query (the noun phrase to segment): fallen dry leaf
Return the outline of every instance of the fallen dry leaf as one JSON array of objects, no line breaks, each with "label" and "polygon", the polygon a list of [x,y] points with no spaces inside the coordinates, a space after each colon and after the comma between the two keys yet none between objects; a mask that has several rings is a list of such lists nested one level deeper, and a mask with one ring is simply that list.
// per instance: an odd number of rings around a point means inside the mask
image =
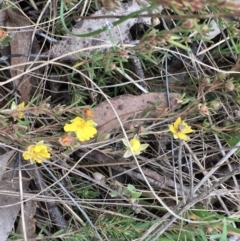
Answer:
[{"label": "fallen dry leaf", "polygon": [[[97,35],[89,37],[77,37],[70,34],[67,34],[63,40],[58,43],[53,45],[52,49],[50,51],[50,55],[53,57],[58,57],[65,54],[69,55],[63,58],[69,60],[78,60],[78,54],[68,54],[74,51],[78,51],[81,52],[85,47],[84,54],[91,54],[93,50],[91,47],[94,46],[99,46],[98,50],[102,51],[107,48],[102,45],[109,45],[109,47],[124,44],[130,43],[132,39],[129,31],[132,26],[137,23],[143,23],[147,25],[151,25],[151,17],[132,18],[128,19],[122,23],[114,27],[112,23],[118,20],[117,15],[127,15],[136,11],[143,9],[143,6],[149,6],[148,2],[144,0],[139,1],[131,0],[125,3],[118,3],[119,7],[113,12],[108,12],[103,8],[91,15],[91,17],[98,16],[102,16],[102,18],[98,19],[94,19],[80,20],[72,29],[72,34],[87,34],[91,32],[95,31],[107,26],[109,27],[109,29]],[[153,11],[154,13],[161,12],[162,8],[160,5],[159,9],[155,8]],[[116,18],[109,18],[103,17],[106,15],[112,15],[116,16]]]},{"label": "fallen dry leaf", "polygon": [[[35,238],[36,236],[36,226],[34,216],[36,212],[37,204],[37,202],[33,200],[28,200],[30,201],[26,201],[24,205],[24,210],[25,228],[27,238]],[[22,219],[23,218],[19,219],[18,225],[16,231],[16,233],[21,234],[23,234],[23,228],[24,230]],[[22,213],[21,215],[23,215]]]},{"label": "fallen dry leaf", "polygon": [[[163,113],[168,110],[167,98],[165,93],[148,93],[137,96],[131,95],[124,95],[110,99],[112,105],[120,119],[125,129],[128,129],[132,126],[136,126],[146,122],[147,118],[155,118],[159,116]],[[98,105],[94,109],[94,120],[98,125],[98,129],[99,133],[109,133],[120,126],[119,122],[111,106],[108,101],[104,101]],[[174,93],[170,93],[170,104],[171,108],[177,107],[177,99],[180,98],[180,94]]]},{"label": "fallen dry leaf", "polygon": [[[0,240],[3,241],[8,240],[9,232],[11,232],[13,228],[18,214],[20,210],[20,197],[17,195],[11,195],[14,193],[19,193],[19,178],[18,171],[15,171],[15,166],[16,158],[12,158],[16,151],[12,151],[0,156],[0,158],[6,166],[1,168],[1,172],[0,189],[1,192],[0,197]],[[22,178],[23,176],[22,182],[23,192],[26,192],[29,184],[30,183],[30,179],[26,172],[22,170]],[[5,167],[7,169],[4,171]]]},{"label": "fallen dry leaf", "polygon": [[[25,55],[29,53],[33,53],[37,54],[40,52],[40,48],[36,40],[33,41],[32,49],[29,49],[31,45],[32,31],[27,31],[29,32],[24,31],[22,32],[18,31],[11,34],[12,40],[10,43],[11,54],[21,54]],[[33,93],[34,89],[33,86],[38,86],[38,79],[26,73],[23,77],[16,79],[15,84],[21,96],[21,100],[27,103]],[[15,27],[16,29],[19,27],[30,26],[31,24],[28,19],[18,12],[9,8],[5,10],[7,16],[6,27]],[[12,66],[28,62],[27,57],[21,56],[23,57],[13,57],[11,60],[11,64]],[[24,72],[25,68],[30,65],[23,66],[13,67],[12,70],[12,77],[16,76]]]},{"label": "fallen dry leaf", "polygon": [[9,151],[2,155],[0,155],[0,183],[1,181],[3,176],[6,171],[8,164],[11,160],[13,157],[15,153],[15,151]]},{"label": "fallen dry leaf", "polygon": [[68,225],[66,220],[65,217],[61,211],[59,206],[57,205],[57,201],[54,201],[50,198],[54,196],[53,195],[51,191],[47,190],[48,186],[44,179],[44,177],[39,169],[36,164],[34,164],[28,165],[25,169],[28,174],[32,177],[34,177],[34,183],[35,185],[37,190],[41,190],[46,197],[49,197],[49,200],[46,198],[45,202],[47,211],[48,213],[49,223],[55,224],[57,228],[57,229],[61,230],[66,229]]}]

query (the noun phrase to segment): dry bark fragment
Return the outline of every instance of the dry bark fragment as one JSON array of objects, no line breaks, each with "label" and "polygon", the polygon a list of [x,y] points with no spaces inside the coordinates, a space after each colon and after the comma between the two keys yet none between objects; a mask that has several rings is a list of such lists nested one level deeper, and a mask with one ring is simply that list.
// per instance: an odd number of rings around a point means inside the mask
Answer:
[{"label": "dry bark fragment", "polygon": [[[152,92],[152,93],[143,94],[138,96],[130,95],[123,95],[109,100],[111,104],[107,101],[105,101],[96,106],[94,110],[94,120],[98,125],[98,129],[99,133],[108,133],[120,126],[119,122],[116,115],[113,110],[114,108],[123,125],[125,129],[129,129],[131,127],[137,126],[146,122],[147,118],[155,118],[159,116],[168,110],[168,106],[167,97],[165,93],[156,93]],[[172,93],[170,96],[170,104],[171,108],[177,107],[177,101],[180,97],[180,94]]]},{"label": "dry bark fragment", "polygon": [[[11,65],[13,66],[24,63],[28,63],[28,58],[26,57],[24,56],[30,53],[38,54],[41,51],[36,39],[31,46],[31,42],[32,36],[32,31],[17,31],[11,34],[12,40],[10,43],[11,54],[20,54],[25,55],[21,57],[13,57],[11,60]],[[15,85],[20,94],[23,101],[27,102],[30,98],[34,90],[33,86],[38,86],[38,79],[29,74],[25,74],[25,75],[15,80]],[[24,26],[28,29],[31,25],[30,21],[24,16],[20,13],[9,8],[5,10],[7,17],[6,27],[15,27],[16,29],[20,27],[23,28]],[[20,65],[22,66],[12,67],[12,77],[19,76],[17,75],[22,74],[29,65]],[[29,47],[32,46],[32,49]]]}]

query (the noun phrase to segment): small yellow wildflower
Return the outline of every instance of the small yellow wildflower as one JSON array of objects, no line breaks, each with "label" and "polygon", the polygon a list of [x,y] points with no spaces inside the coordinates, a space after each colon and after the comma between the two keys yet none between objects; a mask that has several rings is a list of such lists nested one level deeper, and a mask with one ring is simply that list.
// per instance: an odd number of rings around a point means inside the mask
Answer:
[{"label": "small yellow wildflower", "polygon": [[[128,140],[122,139],[122,140],[125,146],[127,147],[127,151],[125,153],[123,157],[126,158],[127,158],[133,155],[134,152],[135,155],[139,155],[150,145],[146,144],[141,144],[139,140],[137,133],[132,140],[131,138],[130,142],[129,140],[130,146],[129,145],[127,141]],[[131,150],[132,148],[132,152]]]},{"label": "small yellow wildflower", "polygon": [[71,124],[65,124],[64,127],[64,131],[67,132],[75,132],[77,137],[80,141],[87,141],[94,137],[94,136],[97,132],[97,129],[95,128],[96,124],[92,121],[94,120],[84,120],[83,118],[79,117],[75,117],[72,121],[71,119]]},{"label": "small yellow wildflower", "polygon": [[[25,103],[23,102],[17,106],[17,110],[20,110],[24,109],[25,105]],[[20,111],[18,113],[18,114],[17,118],[20,119],[22,119],[24,116],[24,112]]]},{"label": "small yellow wildflower", "polygon": [[24,112],[20,111],[25,108],[25,102],[23,102],[18,105],[15,105],[17,104],[13,101],[11,106],[11,110],[15,110],[13,114],[13,116],[14,120],[19,119],[19,120],[23,118],[24,116]]},{"label": "small yellow wildflower", "polygon": [[191,128],[187,123],[181,120],[181,117],[178,117],[174,124],[170,125],[169,124],[169,129],[172,133],[175,139],[179,139],[181,140],[188,141],[190,138],[185,134],[189,134],[195,131],[191,129]]},{"label": "small yellow wildflower", "polygon": [[24,159],[24,160],[28,160],[32,163],[37,162],[37,163],[41,163],[46,159],[50,158],[51,154],[49,153],[50,149],[49,147],[45,145],[43,141],[41,141],[37,143],[38,144],[28,146],[26,151],[24,151],[22,155]]}]

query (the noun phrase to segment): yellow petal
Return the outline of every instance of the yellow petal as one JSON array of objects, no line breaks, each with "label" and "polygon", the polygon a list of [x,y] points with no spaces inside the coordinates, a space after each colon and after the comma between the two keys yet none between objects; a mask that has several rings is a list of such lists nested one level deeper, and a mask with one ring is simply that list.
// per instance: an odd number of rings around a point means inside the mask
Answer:
[{"label": "yellow petal", "polygon": [[94,126],[94,124],[93,120],[89,120],[85,122],[87,123],[84,125],[89,126]]},{"label": "yellow petal", "polygon": [[81,141],[87,141],[94,137],[94,136],[97,132],[97,131],[95,127],[85,127],[87,128],[83,128],[81,131],[81,129],[76,131],[77,138]]},{"label": "yellow petal", "polygon": [[24,112],[19,112],[17,117],[20,121],[24,116]]},{"label": "yellow petal", "polygon": [[37,145],[31,145],[27,147],[27,151],[23,152],[23,154],[22,155],[25,160],[30,160],[31,163],[35,162],[40,163],[42,163],[44,159],[50,158],[51,157],[51,153],[50,155],[49,150],[50,148],[43,143],[43,141],[41,141],[36,144]]},{"label": "yellow petal", "polygon": [[71,123],[77,125],[81,125],[85,123],[85,121],[80,117],[75,117],[72,121],[71,119]]},{"label": "yellow petal", "polygon": [[178,130],[179,126],[179,125],[181,122],[181,117],[178,117],[176,121],[173,123],[175,124],[173,124],[175,129]]},{"label": "yellow petal", "polygon": [[44,152],[40,152],[42,153],[40,154],[42,158],[46,159],[50,158],[50,153],[46,151],[42,151]]},{"label": "yellow petal", "polygon": [[89,135],[93,136],[92,137],[97,133],[97,129],[96,128],[92,126],[93,127],[89,127],[88,129]]},{"label": "yellow petal", "polygon": [[23,109],[25,106],[25,102],[20,103],[17,107],[17,109]]},{"label": "yellow petal", "polygon": [[80,117],[76,117],[72,120],[70,121],[73,123],[69,124],[65,124],[64,129],[65,132],[75,132],[77,136],[77,138],[81,141],[87,141],[92,138],[93,138],[97,131],[95,127],[95,123],[91,120],[86,121]]},{"label": "yellow petal", "polygon": [[190,129],[192,128],[188,126],[188,127],[182,130],[181,133],[186,134],[188,134],[194,132],[194,130]]},{"label": "yellow petal", "polygon": [[186,135],[182,133],[178,133],[178,138],[181,140],[188,141],[190,138]]},{"label": "yellow petal", "polygon": [[42,163],[43,161],[43,159],[39,157],[36,157],[36,156],[31,160],[30,160],[33,164],[34,162],[34,161],[38,163]]},{"label": "yellow petal", "polygon": [[36,144],[34,148],[35,153],[36,152],[40,152],[44,150],[45,149],[47,149],[45,145],[43,144]]},{"label": "yellow petal", "polygon": [[77,131],[77,128],[75,124],[65,124],[64,127],[64,131],[67,132],[72,132]]},{"label": "yellow petal", "polygon": [[77,131],[76,133],[77,137],[80,141],[86,141],[90,140],[91,137],[89,135],[88,136],[86,132],[81,131]]},{"label": "yellow petal", "polygon": [[177,129],[173,126],[175,125],[169,125],[169,130],[174,134],[178,133],[177,132]]},{"label": "yellow petal", "polygon": [[22,155],[25,160],[27,160],[31,159],[32,155],[28,155],[30,154],[26,151],[25,152],[24,151]]},{"label": "yellow petal", "polygon": [[181,120],[180,124],[185,126],[189,126],[188,125],[185,121]]}]

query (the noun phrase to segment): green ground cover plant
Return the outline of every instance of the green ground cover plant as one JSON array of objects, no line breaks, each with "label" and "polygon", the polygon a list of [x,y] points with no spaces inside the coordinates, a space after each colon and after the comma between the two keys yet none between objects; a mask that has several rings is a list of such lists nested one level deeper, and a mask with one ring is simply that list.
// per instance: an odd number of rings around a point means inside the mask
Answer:
[{"label": "green ground cover plant", "polygon": [[218,1],[196,0],[192,1],[138,0],[119,1],[113,0],[92,1],[42,0],[25,1],[1,1],[0,30],[1,55],[0,62],[1,81],[0,88],[0,155],[0,220],[2,224],[0,235],[5,240],[42,240],[83,241],[98,240],[169,241],[236,240],[240,239],[239,212],[239,174],[240,122],[239,35],[238,3],[233,1]]}]

